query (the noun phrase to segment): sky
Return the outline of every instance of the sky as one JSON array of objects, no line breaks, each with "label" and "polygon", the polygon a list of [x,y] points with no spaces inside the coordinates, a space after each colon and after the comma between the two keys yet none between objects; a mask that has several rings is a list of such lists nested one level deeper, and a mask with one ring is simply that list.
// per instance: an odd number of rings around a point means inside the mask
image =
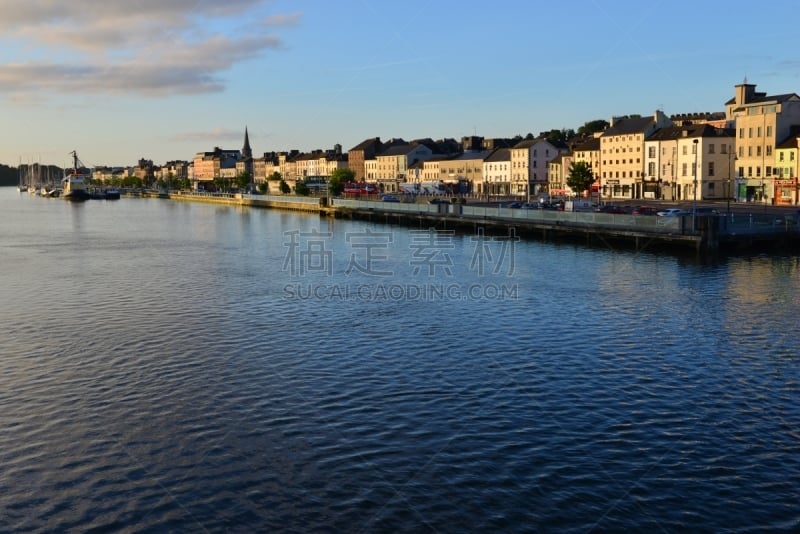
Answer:
[{"label": "sky", "polygon": [[0,0],[0,164],[38,163],[68,166],[72,149],[86,166],[132,166],[144,157],[159,165],[172,160],[191,160],[197,152],[242,148],[246,126],[255,156],[270,151],[328,149],[339,143],[345,151],[368,138],[510,137],[564,128],[577,129],[586,122],[620,115],[722,111],[736,85],[746,80],[769,94],[800,93],[800,54],[796,45],[800,5],[790,0],[775,0],[764,10],[744,1],[630,0],[577,0],[570,2],[515,0],[493,3],[464,0],[294,0]]}]

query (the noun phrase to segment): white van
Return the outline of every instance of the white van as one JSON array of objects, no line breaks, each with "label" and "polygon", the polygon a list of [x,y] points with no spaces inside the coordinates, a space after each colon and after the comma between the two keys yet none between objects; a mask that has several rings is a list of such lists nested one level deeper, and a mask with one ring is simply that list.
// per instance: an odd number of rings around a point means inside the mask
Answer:
[{"label": "white van", "polygon": [[594,211],[594,205],[591,201],[585,200],[569,200],[565,202],[564,211],[581,212],[590,212]]}]

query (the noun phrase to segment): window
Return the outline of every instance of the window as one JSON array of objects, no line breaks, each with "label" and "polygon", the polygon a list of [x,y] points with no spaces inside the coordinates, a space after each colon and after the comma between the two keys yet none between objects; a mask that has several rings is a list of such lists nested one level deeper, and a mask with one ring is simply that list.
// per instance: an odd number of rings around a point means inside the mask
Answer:
[{"label": "window", "polygon": [[761,176],[761,169],[760,167],[756,167],[756,176],[757,178]]},{"label": "window", "polygon": [[727,146],[726,144],[721,144],[721,154],[726,154],[728,153]]},{"label": "window", "polygon": [[766,137],[772,137],[772,126],[766,126]]},{"label": "window", "polygon": [[766,148],[766,156],[772,156],[773,151],[771,145],[767,145]]},{"label": "window", "polygon": [[714,154],[715,152],[715,145],[712,143],[711,142],[708,146],[708,153],[710,154]]},{"label": "window", "polygon": [[738,155],[739,157],[743,157],[744,155],[744,147],[740,146],[739,148]]},{"label": "window", "polygon": [[652,146],[648,148],[648,157],[651,158],[655,158],[656,156],[656,147]]},{"label": "window", "polygon": [[708,176],[714,176],[714,170],[715,172],[714,163],[713,161],[708,163]]},{"label": "window", "polygon": [[747,176],[750,177],[753,175],[752,167],[750,165],[747,169]]},{"label": "window", "polygon": [[744,137],[744,128],[740,128],[739,131],[739,138],[743,139]]},{"label": "window", "polygon": [[794,161],[795,159],[795,154],[793,151],[789,153],[790,157],[789,159],[790,161]]},{"label": "window", "polygon": [[751,146],[749,147],[748,148],[748,157],[752,157],[753,156],[753,152],[752,148],[754,148]]},{"label": "window", "polygon": [[781,162],[785,161],[784,160],[784,152],[780,152],[778,156],[778,160]]},{"label": "window", "polygon": [[748,138],[752,138],[753,136],[753,128],[751,127],[749,128],[748,129]]},{"label": "window", "polygon": [[655,176],[655,172],[656,166],[655,162],[649,162],[648,165],[648,175],[652,177],[653,176]]},{"label": "window", "polygon": [[761,134],[762,132],[761,127],[757,127],[757,137],[761,138]]},{"label": "window", "polygon": [[688,153],[688,149],[686,145],[685,144],[682,148],[682,153],[683,155],[687,155]]},{"label": "window", "polygon": [[713,182],[709,182],[708,184],[708,188],[709,192],[713,192],[715,188],[715,183]]},{"label": "window", "polygon": [[765,171],[765,175],[768,177],[770,177],[772,173],[772,167],[770,166],[766,166]]},{"label": "window", "polygon": [[756,149],[756,156],[759,157],[762,155],[762,148],[761,146],[757,146]]},{"label": "window", "polygon": [[682,176],[686,177],[687,176],[687,172],[688,166],[686,163],[683,163],[682,166]]}]

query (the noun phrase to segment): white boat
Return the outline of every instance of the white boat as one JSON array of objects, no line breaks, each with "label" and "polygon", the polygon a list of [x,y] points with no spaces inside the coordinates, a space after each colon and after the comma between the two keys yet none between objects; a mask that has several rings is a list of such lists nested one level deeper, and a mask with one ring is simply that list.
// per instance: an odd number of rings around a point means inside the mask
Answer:
[{"label": "white boat", "polygon": [[73,169],[62,179],[61,186],[62,191],[61,195],[65,200],[76,201],[84,201],[90,199],[90,195],[86,188],[85,180],[86,176],[80,171],[79,162],[76,151],[72,151],[73,161]]}]

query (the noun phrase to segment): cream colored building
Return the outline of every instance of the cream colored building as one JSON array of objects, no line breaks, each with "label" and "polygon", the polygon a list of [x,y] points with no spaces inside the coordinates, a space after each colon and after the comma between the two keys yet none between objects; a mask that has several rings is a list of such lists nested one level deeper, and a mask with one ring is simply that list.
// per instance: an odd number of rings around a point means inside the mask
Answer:
[{"label": "cream colored building", "polygon": [[720,200],[734,197],[735,191],[734,168],[734,138],[732,129],[716,128],[706,122],[679,127],[661,128],[645,140],[645,168],[642,180],[642,198],[670,200],[695,200],[695,163],[697,166],[697,200]]},{"label": "cream colored building", "polygon": [[776,189],[774,169],[777,143],[789,136],[793,125],[800,124],[800,97],[794,93],[769,96],[765,93],[755,91],[756,85],[745,83],[736,85],[734,98],[726,102],[726,117],[734,122],[736,134],[736,161],[737,197],[742,200],[769,203],[774,202]]},{"label": "cream colored building", "polygon": [[453,185],[460,184],[466,191],[464,192],[481,194],[483,190],[484,180],[483,174],[484,168],[484,161],[492,152],[488,150],[480,150],[476,151],[467,151],[460,155],[440,162],[440,174],[442,182]]},{"label": "cream colored building", "polygon": [[601,167],[601,193],[603,199],[631,199],[642,198],[642,180],[644,172],[644,151],[645,139],[660,128],[672,126],[670,119],[660,111],[656,111],[652,117],[634,117],[612,118],[609,126],[600,137]]},{"label": "cream colored building", "polygon": [[511,195],[511,178],[512,174],[510,148],[499,148],[494,151],[487,157],[483,163],[483,176],[484,186],[482,194],[491,195]]},{"label": "cream colored building", "polygon": [[800,184],[798,178],[798,160],[800,157],[800,132],[793,132],[790,136],[777,145],[774,169],[775,199],[775,204],[786,205],[798,205],[800,202]]}]

